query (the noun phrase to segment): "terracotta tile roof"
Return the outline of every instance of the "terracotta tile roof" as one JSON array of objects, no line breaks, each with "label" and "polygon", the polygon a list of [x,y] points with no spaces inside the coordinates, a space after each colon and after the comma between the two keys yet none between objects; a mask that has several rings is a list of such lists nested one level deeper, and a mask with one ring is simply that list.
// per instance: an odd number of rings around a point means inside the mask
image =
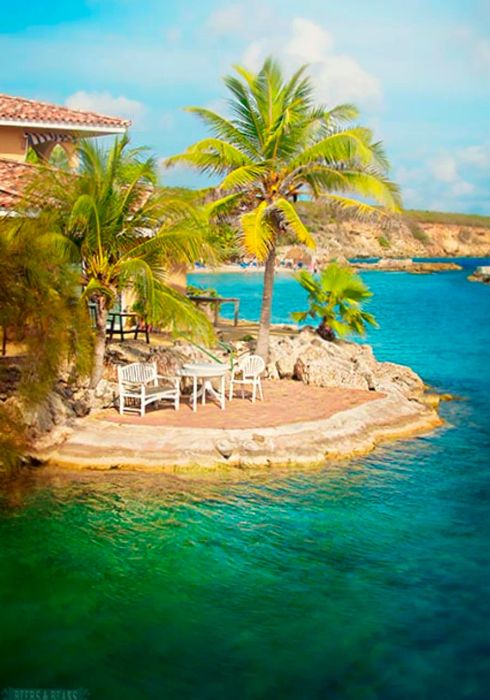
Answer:
[{"label": "terracotta tile roof", "polygon": [[87,127],[117,129],[130,127],[131,121],[85,111],[81,111],[25,98],[15,97],[0,93],[0,121],[23,122],[26,126],[32,123],[61,124],[66,125],[65,128],[72,128],[75,132],[77,127],[86,129]]},{"label": "terracotta tile roof", "polygon": [[0,158],[0,208],[5,209],[10,209],[14,208],[21,198],[24,189],[29,181],[37,172],[37,167],[31,164]]}]

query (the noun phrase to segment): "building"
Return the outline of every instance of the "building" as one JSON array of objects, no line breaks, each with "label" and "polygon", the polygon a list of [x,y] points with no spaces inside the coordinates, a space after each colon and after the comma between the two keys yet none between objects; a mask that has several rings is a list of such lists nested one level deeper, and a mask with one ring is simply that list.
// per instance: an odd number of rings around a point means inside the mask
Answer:
[{"label": "building", "polygon": [[22,195],[23,187],[35,167],[25,161],[30,148],[42,158],[48,160],[55,146],[60,145],[67,154],[68,161],[72,166],[76,166],[76,142],[81,138],[124,134],[130,125],[131,121],[84,111],[76,110],[65,107],[29,99],[0,94],[0,210],[4,213],[11,211]]}]

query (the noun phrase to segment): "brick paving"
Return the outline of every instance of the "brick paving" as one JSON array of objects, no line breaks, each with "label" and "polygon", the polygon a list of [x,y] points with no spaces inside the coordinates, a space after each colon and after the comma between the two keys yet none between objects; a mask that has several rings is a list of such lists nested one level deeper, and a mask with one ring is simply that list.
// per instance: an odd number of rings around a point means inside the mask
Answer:
[{"label": "brick paving", "polygon": [[253,404],[249,398],[241,399],[239,392],[232,402],[226,402],[226,407],[223,412],[216,403],[209,402],[204,406],[199,404],[196,413],[191,410],[188,397],[182,397],[180,411],[175,411],[170,401],[148,406],[144,418],[133,414],[120,416],[116,409],[110,409],[99,412],[97,418],[121,424],[144,425],[150,426],[225,429],[242,429],[275,427],[286,424],[327,419],[336,413],[382,397],[382,393],[345,388],[328,388],[305,385],[300,382],[291,380],[263,381],[264,399]]}]

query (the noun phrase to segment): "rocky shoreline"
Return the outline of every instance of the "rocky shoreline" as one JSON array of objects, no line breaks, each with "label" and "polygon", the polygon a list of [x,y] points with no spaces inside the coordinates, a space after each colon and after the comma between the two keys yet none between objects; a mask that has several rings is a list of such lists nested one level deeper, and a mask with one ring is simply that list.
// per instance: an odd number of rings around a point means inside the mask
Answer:
[{"label": "rocky shoreline", "polygon": [[[268,427],[258,425],[248,429],[219,429],[122,425],[104,419],[104,409],[113,405],[117,392],[115,381],[116,366],[122,362],[155,360],[161,374],[171,374],[186,361],[211,361],[198,347],[183,343],[150,347],[138,341],[110,345],[108,353],[105,377],[94,394],[80,387],[68,401],[78,401],[78,415],[65,401],[54,419],[52,398],[44,410],[44,420],[48,411],[53,424],[51,429],[37,437],[33,454],[44,463],[70,468],[166,470],[270,465],[317,464],[332,458],[347,457],[372,450],[380,442],[425,433],[443,424],[437,412],[438,399],[428,394],[422,379],[408,367],[377,361],[370,346],[347,342],[329,342],[322,339],[310,327],[298,332],[283,327],[283,335],[272,335],[270,360],[266,369],[267,379],[275,381],[287,380],[317,387],[337,387],[373,392],[373,400],[336,413],[325,420],[315,420],[314,411],[311,420]],[[238,341],[234,349],[237,356],[250,350],[250,342]],[[221,349],[215,356],[229,363],[229,356]],[[41,426],[30,423],[34,432]],[[58,398],[54,401],[60,409]]]},{"label": "rocky shoreline", "polygon": [[359,270],[374,271],[387,271],[396,272],[401,271],[413,274],[426,274],[449,271],[458,271],[463,269],[461,265],[450,262],[418,262],[408,258],[383,258],[374,263],[362,262],[351,263],[351,266]]},{"label": "rocky shoreline", "polygon": [[401,404],[397,397],[391,395],[336,414],[327,420],[287,424],[278,427],[243,430],[221,430],[125,425],[123,431],[119,425],[93,417],[83,420],[63,445],[49,453],[48,464],[69,469],[110,470],[114,469],[159,472],[183,472],[201,469],[238,468],[305,465],[318,465],[332,459],[344,459],[367,453],[382,443],[397,439],[405,439],[430,432],[443,423],[436,412],[427,406],[422,410],[407,403]]}]

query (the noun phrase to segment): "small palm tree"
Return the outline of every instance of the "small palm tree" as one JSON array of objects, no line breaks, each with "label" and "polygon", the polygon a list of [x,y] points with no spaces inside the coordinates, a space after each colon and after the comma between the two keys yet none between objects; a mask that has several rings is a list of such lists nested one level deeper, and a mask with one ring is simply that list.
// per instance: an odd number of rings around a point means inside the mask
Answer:
[{"label": "small palm tree", "polygon": [[[289,80],[285,79],[278,64],[269,57],[257,74],[236,66],[237,76],[228,76],[223,80],[231,95],[229,103],[232,115],[229,120],[208,109],[192,107],[188,110],[197,114],[211,130],[213,135],[190,146],[185,152],[166,160],[168,166],[183,163],[222,177],[219,189],[238,193],[242,212],[240,218],[243,245],[247,252],[265,263],[263,297],[256,351],[265,358],[268,352],[276,249],[286,231],[301,243],[314,248],[314,239],[301,220],[294,205],[300,194],[318,197],[359,214],[379,214],[381,210],[366,203],[367,198],[381,205],[385,210],[396,211],[400,205],[398,189],[387,177],[388,164],[380,143],[374,142],[370,129],[348,124],[359,114],[353,105],[341,105],[329,110],[314,103],[312,82],[305,74],[305,68],[300,68]],[[350,198],[352,194],[363,200]]]},{"label": "small palm tree", "polygon": [[155,159],[146,157],[142,149],[130,149],[127,137],[122,137],[107,152],[88,142],[81,142],[79,149],[80,167],[77,175],[46,168],[31,191],[45,203],[43,215],[49,217],[55,231],[61,233],[74,262],[80,265],[84,299],[95,302],[97,309],[94,360],[90,386],[95,387],[102,378],[108,314],[124,291],[129,292],[148,322],[170,328],[178,332],[188,332],[208,342],[213,334],[211,326],[205,316],[189,301],[168,284],[169,271],[176,265],[190,265],[196,259],[213,255],[207,240],[206,218],[210,211],[201,212],[188,202],[178,200],[155,187],[157,179]]},{"label": "small palm tree", "polygon": [[373,315],[363,310],[362,305],[373,296],[358,274],[348,267],[332,263],[316,278],[308,271],[302,271],[295,277],[308,294],[309,308],[305,311],[292,313],[291,317],[298,322],[306,320],[307,318],[320,319],[320,323],[317,329],[318,334],[326,340],[334,340],[337,335],[342,337],[350,333],[365,335],[367,325],[378,326]]}]

